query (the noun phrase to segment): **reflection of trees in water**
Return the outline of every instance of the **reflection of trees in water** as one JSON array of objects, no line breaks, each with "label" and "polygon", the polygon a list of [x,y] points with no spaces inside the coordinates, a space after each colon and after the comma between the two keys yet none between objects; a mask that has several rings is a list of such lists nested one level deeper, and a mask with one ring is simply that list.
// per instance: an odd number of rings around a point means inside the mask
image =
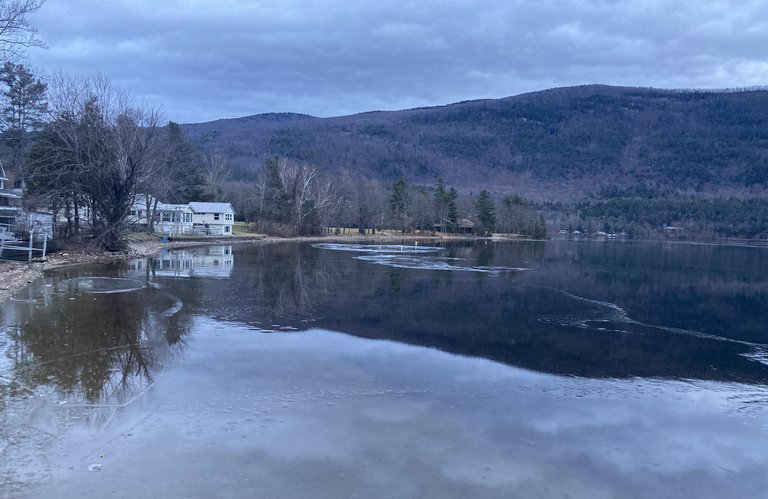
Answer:
[{"label": "reflection of trees in water", "polygon": [[337,269],[323,264],[320,254],[305,245],[288,244],[271,246],[269,258],[279,260],[279,265],[259,265],[257,288],[260,294],[263,316],[265,323],[299,319],[307,320],[316,318],[317,314],[323,312],[316,309],[319,299],[318,292],[323,288],[334,288],[341,278]]},{"label": "reflection of trees in water", "polygon": [[[363,307],[374,306],[383,296],[408,288],[411,278],[427,276],[435,283],[450,288],[454,279],[454,272],[426,270],[415,271],[379,265],[355,259],[357,253],[314,248],[307,244],[285,243],[236,250],[236,268],[230,281],[221,281],[205,287],[203,302],[206,309],[221,317],[228,317],[245,322],[260,321],[264,325],[293,323],[324,318],[341,298],[352,307],[357,303],[363,303]],[[543,255],[544,244],[525,242],[506,246],[500,251],[490,244],[485,248],[471,241],[460,241],[447,246],[440,252],[426,254],[425,258],[441,257],[464,260],[470,267],[480,261],[489,266],[502,265],[517,267],[529,265]]]},{"label": "reflection of trees in water", "polygon": [[47,306],[39,308],[22,304],[16,306],[17,322],[10,331],[13,342],[11,350],[14,366],[14,377],[21,390],[31,391],[40,386],[53,386],[65,396],[94,403],[109,399],[120,403],[137,389],[149,383],[159,353],[168,346],[165,336],[165,319],[159,314],[172,303],[155,290],[147,288],[138,291],[102,294],[81,292],[77,280],[70,280],[56,293],[46,298]]}]

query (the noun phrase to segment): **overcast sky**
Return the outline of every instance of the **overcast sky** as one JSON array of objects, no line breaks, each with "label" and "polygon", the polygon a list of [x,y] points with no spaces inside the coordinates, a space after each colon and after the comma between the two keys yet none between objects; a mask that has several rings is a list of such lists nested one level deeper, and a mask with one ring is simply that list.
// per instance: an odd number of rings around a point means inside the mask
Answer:
[{"label": "overcast sky", "polygon": [[28,63],[42,73],[61,71],[76,77],[101,73],[145,102],[162,105],[167,120],[197,122],[269,112],[295,112],[321,116],[335,116],[373,110],[392,110],[482,98],[495,98],[554,87],[593,83],[640,86],[716,88],[768,85],[768,1],[656,0],[422,0],[418,1],[326,0],[49,0],[30,19],[50,49],[30,51]]}]

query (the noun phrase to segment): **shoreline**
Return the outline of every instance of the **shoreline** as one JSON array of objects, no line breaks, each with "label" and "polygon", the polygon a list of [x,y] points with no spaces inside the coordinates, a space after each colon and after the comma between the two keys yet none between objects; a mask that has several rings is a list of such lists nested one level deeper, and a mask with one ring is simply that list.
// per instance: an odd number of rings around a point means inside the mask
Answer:
[{"label": "shoreline", "polygon": [[[285,238],[261,235],[218,237],[183,238],[169,241],[165,243],[157,239],[129,240],[126,249],[111,253],[91,246],[74,244],[59,252],[48,255],[44,261],[35,261],[31,263],[11,261],[0,261],[0,306],[11,297],[28,286],[41,276],[44,271],[72,265],[91,264],[106,264],[122,262],[135,258],[148,257],[157,254],[166,249],[190,248],[226,244],[269,244],[283,242],[379,242],[406,241],[458,241],[477,240],[500,241],[533,241],[535,239],[511,237],[484,237],[460,235],[436,235],[398,234],[387,233],[374,235],[350,234],[312,236],[304,237],[289,237]],[[727,240],[718,241],[660,240],[666,243],[758,247],[767,247],[764,241]],[[554,237],[550,240],[569,240]]]},{"label": "shoreline", "polygon": [[73,265],[94,264],[106,264],[122,262],[135,258],[148,257],[157,254],[166,249],[190,248],[226,244],[268,244],[282,242],[310,242],[333,241],[363,242],[412,241],[442,241],[483,239],[478,237],[419,235],[408,234],[402,235],[385,234],[369,235],[345,234],[347,235],[332,235],[284,238],[258,235],[250,236],[231,236],[227,238],[184,238],[169,241],[165,243],[159,240],[128,240],[126,249],[112,253],[87,245],[72,245],[59,252],[47,255],[44,261],[35,261],[31,263],[11,261],[0,261],[0,306],[15,294],[30,285],[47,270]]}]

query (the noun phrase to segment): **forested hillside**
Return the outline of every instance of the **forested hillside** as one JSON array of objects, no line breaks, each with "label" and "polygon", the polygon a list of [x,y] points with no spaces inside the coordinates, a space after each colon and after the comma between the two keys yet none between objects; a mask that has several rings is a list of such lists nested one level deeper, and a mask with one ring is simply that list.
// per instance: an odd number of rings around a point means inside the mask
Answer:
[{"label": "forested hillside", "polygon": [[226,153],[238,177],[249,177],[273,154],[306,161],[325,170],[347,169],[390,182],[402,176],[412,182],[430,184],[439,177],[461,189],[488,188],[499,194],[512,190],[535,200],[570,201],[605,188],[665,194],[683,191],[716,194],[762,190],[768,177],[768,90],[714,92],[661,90],[602,86],[584,86],[549,90],[497,100],[471,101],[439,107],[390,112],[374,112],[335,118],[320,118],[290,114],[270,114],[184,126],[189,136],[205,150]]},{"label": "forested hillside", "polygon": [[546,216],[550,230],[621,231],[641,237],[664,237],[664,226],[675,226],[694,237],[764,237],[768,231],[768,188],[768,91],[761,89],[718,91],[687,91],[593,85],[543,91],[496,100],[469,101],[445,106],[327,118],[290,114],[268,114],[184,126],[189,136],[202,150],[228,158],[233,179],[247,182],[255,179],[268,158],[276,155],[316,167],[330,174],[344,172],[389,184],[401,177],[413,185],[433,186],[439,177],[465,195],[472,195],[487,188],[497,201],[508,195],[522,196]]}]

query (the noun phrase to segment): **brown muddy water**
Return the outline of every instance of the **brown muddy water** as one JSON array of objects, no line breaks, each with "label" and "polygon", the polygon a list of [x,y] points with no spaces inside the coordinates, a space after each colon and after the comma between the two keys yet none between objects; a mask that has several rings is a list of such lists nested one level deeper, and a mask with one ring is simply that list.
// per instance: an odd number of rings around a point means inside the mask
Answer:
[{"label": "brown muddy water", "polygon": [[118,265],[64,268],[49,272],[0,310],[0,497],[369,497],[678,498],[765,497],[768,478],[768,251],[760,248],[650,243],[549,241],[413,245],[288,244],[227,246],[182,250]]}]

